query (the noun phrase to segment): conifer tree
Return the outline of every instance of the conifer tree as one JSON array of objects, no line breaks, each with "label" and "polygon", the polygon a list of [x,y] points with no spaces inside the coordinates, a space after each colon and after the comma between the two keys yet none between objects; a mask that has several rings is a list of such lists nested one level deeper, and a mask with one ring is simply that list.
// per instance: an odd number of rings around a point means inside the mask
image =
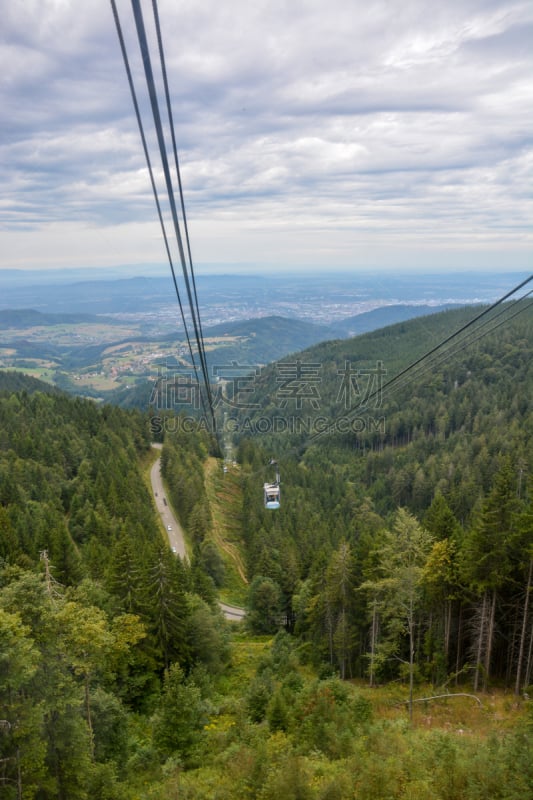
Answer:
[{"label": "conifer tree", "polygon": [[341,679],[347,678],[350,670],[354,634],[352,619],[354,580],[354,565],[350,545],[346,542],[342,542],[337,550],[332,555],[326,573],[324,591],[324,603],[330,640],[330,653],[334,655],[339,667]]},{"label": "conifer tree", "polygon": [[153,728],[155,745],[163,757],[167,757],[177,753],[185,762],[191,755],[196,744],[200,741],[202,729],[205,723],[205,716],[207,709],[206,703],[202,698],[200,690],[191,679],[187,680],[181,666],[174,664],[165,672],[163,692],[159,708],[155,716]]},{"label": "conifer tree", "polygon": [[463,575],[480,599],[477,609],[475,640],[475,660],[474,691],[478,690],[480,674],[483,674],[483,688],[486,689],[490,677],[492,649],[494,644],[496,611],[499,590],[512,572],[512,560],[518,503],[516,492],[516,483],[510,459],[506,458],[496,475],[490,492],[483,504],[480,512],[465,540],[462,552]]},{"label": "conifer tree", "polygon": [[529,504],[518,517],[516,527],[519,540],[521,545],[519,565],[522,578],[522,610],[520,622],[520,633],[518,650],[516,662],[515,693],[519,694],[522,688],[528,685],[531,671],[531,653],[533,646],[533,633],[531,601],[533,590],[533,476],[529,482]]},{"label": "conifer tree", "polygon": [[185,589],[184,569],[180,562],[166,546],[154,550],[147,573],[145,590],[149,614],[149,628],[161,659],[163,668],[168,669],[172,663],[185,664],[189,658],[186,636],[186,623],[189,612]]}]

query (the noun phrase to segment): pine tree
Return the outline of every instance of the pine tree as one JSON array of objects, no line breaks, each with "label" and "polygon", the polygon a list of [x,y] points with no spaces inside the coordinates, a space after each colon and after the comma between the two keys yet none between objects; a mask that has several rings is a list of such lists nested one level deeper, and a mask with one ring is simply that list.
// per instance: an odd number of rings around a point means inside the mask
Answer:
[{"label": "pine tree", "polygon": [[172,663],[186,664],[189,658],[186,636],[186,624],[189,611],[185,590],[184,569],[180,562],[167,547],[163,546],[154,551],[148,571],[145,588],[149,617],[149,629],[161,658],[163,668],[168,669]]},{"label": "pine tree", "polygon": [[326,626],[329,632],[330,642],[330,653],[334,654],[339,666],[341,679],[347,678],[351,665],[351,657],[354,635],[352,621],[352,617],[354,581],[354,565],[350,545],[346,542],[342,542],[339,547],[332,555],[326,573],[324,591],[324,604],[326,615]]},{"label": "pine tree", "polygon": [[483,504],[477,519],[465,539],[462,554],[462,572],[471,587],[480,598],[477,609],[475,640],[475,651],[476,669],[474,677],[474,691],[478,690],[480,674],[483,673],[483,688],[486,689],[490,678],[492,650],[494,645],[496,610],[499,590],[512,572],[512,559],[518,503],[516,492],[516,483],[510,459],[505,459],[494,479],[492,489]]},{"label": "pine tree", "polygon": [[20,616],[0,609],[0,796],[33,798],[38,787],[45,776],[45,761],[46,747],[41,734],[44,717],[43,704],[36,704],[32,695],[32,683],[38,672],[41,656],[31,636],[31,629],[22,623]]},{"label": "pine tree", "polygon": [[201,738],[201,732],[205,723],[207,707],[202,698],[200,689],[195,685],[194,681],[186,679],[183,671],[179,665],[174,664],[165,673],[163,692],[160,705],[155,717],[153,727],[154,742],[160,753],[165,757],[177,754],[186,761],[191,755],[195,747]]},{"label": "pine tree", "polygon": [[516,528],[521,546],[520,551],[520,561],[523,584],[523,593],[519,643],[516,666],[515,693],[519,694],[522,688],[529,685],[529,681],[531,666],[531,658],[526,659],[528,637],[529,635],[529,654],[533,643],[533,627],[531,623],[531,598],[533,591],[533,478],[530,479],[529,506],[518,516]]}]

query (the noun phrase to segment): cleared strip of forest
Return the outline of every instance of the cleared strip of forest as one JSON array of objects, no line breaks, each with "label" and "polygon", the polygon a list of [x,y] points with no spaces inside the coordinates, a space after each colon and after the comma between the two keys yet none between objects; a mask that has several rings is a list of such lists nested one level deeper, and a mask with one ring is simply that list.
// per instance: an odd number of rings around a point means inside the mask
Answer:
[{"label": "cleared strip of forest", "polygon": [[233,467],[229,467],[227,472],[223,472],[220,461],[215,458],[208,458],[205,464],[205,484],[212,517],[212,528],[211,535],[223,558],[226,570],[226,579],[221,594],[222,599],[227,602],[238,605],[243,603],[247,583],[246,568],[240,551],[239,544],[241,533],[241,517],[240,512],[242,501],[242,493],[238,474]]}]

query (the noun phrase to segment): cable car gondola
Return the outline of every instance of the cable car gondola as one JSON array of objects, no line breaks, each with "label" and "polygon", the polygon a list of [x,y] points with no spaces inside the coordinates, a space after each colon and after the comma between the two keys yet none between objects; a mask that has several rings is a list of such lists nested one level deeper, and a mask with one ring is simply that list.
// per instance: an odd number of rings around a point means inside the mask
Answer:
[{"label": "cable car gondola", "polygon": [[[264,505],[266,509],[275,510],[280,508],[280,476],[276,465],[276,477],[274,483],[264,483]],[[269,463],[272,465],[277,463],[273,460]]]}]

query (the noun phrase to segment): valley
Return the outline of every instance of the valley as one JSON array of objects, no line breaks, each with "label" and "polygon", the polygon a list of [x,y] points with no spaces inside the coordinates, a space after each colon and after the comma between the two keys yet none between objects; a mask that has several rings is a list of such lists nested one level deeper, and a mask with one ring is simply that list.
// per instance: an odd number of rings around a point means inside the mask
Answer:
[{"label": "valley", "polygon": [[[533,792],[531,571],[532,565],[533,319],[528,301],[498,307],[487,324],[468,325],[480,309],[460,308],[407,320],[354,337],[324,340],[254,373],[253,406],[226,409],[220,442],[198,418],[184,426],[171,403],[154,411],[92,401],[8,368],[0,372],[0,628],[3,668],[0,674],[2,786],[16,800],[19,786],[29,800],[55,800],[59,792],[76,800],[162,800],[174,796],[193,800],[276,800],[280,797],[310,800],[477,800],[481,797],[521,800]],[[354,421],[365,401],[367,410],[386,421],[382,428],[313,429],[318,419]],[[280,473],[281,505],[276,511],[264,507],[264,482],[272,479],[272,457]],[[311,419],[310,431],[278,430],[278,420]],[[121,354],[110,325],[101,344],[111,358]],[[70,346],[61,322],[50,317],[57,347]],[[178,555],[177,520],[187,540],[187,559]],[[160,462],[163,483],[152,488],[149,473]],[[439,347],[452,330],[463,330],[458,342]],[[384,381],[377,394],[368,389],[380,378]],[[410,377],[388,385],[389,375]]]},{"label": "valley", "polygon": [[[0,282],[0,369],[17,369],[71,392],[113,402],[148,402],[153,384],[166,368],[191,369],[191,358],[170,279],[162,277],[100,280],[73,283],[52,281],[39,286],[23,279],[24,272],[10,271]],[[502,284],[501,276],[488,281],[481,292],[475,276],[435,276],[408,281],[393,277],[386,281],[365,274],[355,276],[333,275],[326,280],[318,275],[270,278],[249,276],[199,276],[198,282],[206,355],[214,378],[217,369],[235,363],[259,369],[270,363],[322,341],[346,338],[397,322],[459,306],[494,299]]]}]

